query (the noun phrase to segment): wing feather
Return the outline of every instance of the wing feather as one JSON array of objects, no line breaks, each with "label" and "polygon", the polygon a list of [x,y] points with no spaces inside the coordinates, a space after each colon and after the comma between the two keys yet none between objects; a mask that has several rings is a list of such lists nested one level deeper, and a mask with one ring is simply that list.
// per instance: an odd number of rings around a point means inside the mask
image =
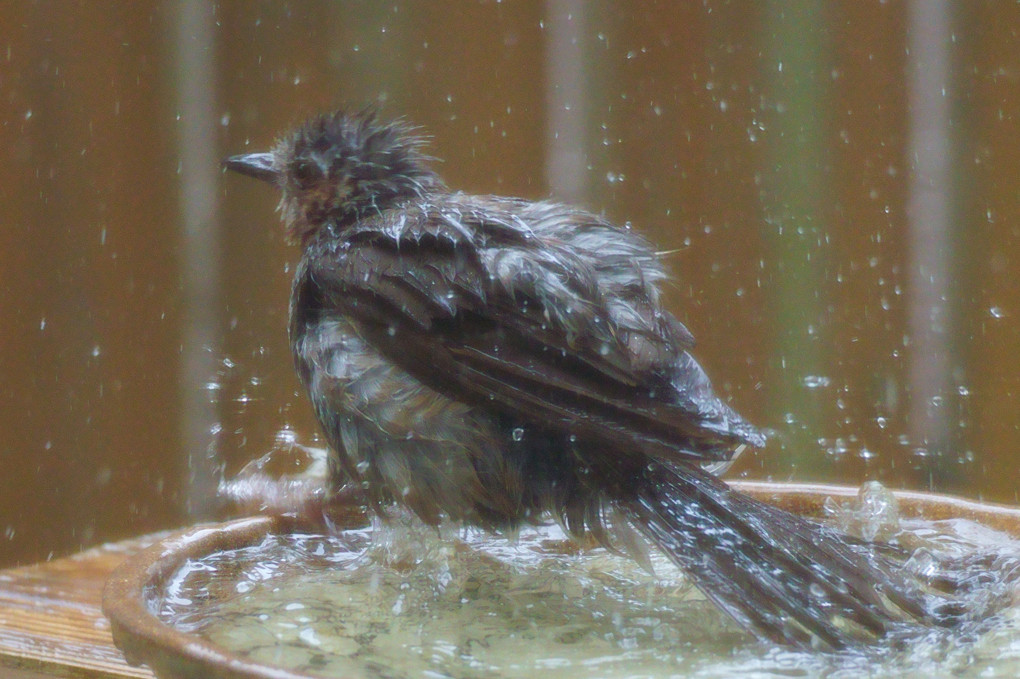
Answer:
[{"label": "wing feather", "polygon": [[[759,436],[713,395],[703,372],[684,350],[690,338],[683,327],[663,311],[633,276],[615,289],[607,289],[592,264],[555,239],[544,240],[531,227],[514,229],[513,219],[499,220],[491,232],[480,209],[446,209],[399,215],[399,228],[368,224],[350,233],[332,257],[312,257],[311,277],[332,308],[358,320],[367,340],[388,358],[437,391],[460,401],[486,403],[529,419],[558,422],[562,428],[580,436],[614,440],[625,449],[663,457],[708,460],[728,459],[734,446]],[[625,307],[628,313],[613,313],[614,305]],[[383,213],[377,219],[398,219]]]}]

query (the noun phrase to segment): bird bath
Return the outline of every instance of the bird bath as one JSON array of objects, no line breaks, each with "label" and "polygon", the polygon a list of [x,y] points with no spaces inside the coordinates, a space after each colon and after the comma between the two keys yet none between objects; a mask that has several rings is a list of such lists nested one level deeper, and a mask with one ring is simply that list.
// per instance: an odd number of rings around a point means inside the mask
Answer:
[{"label": "bird bath", "polygon": [[[1019,615],[1008,606],[989,624],[963,642],[944,629],[922,632],[875,650],[832,653],[796,651],[758,643],[715,610],[662,561],[656,561],[654,577],[630,561],[599,550],[575,550],[552,528],[523,533],[517,543],[475,534],[456,541],[431,534],[431,545],[412,545],[389,555],[386,572],[354,577],[367,545],[366,517],[354,510],[342,518],[335,538],[311,535],[314,528],[285,517],[258,517],[188,529],[129,559],[107,582],[103,608],[110,619],[115,641],[131,663],[147,663],[161,679],[196,677],[216,679],[381,676],[593,676],[725,676],[756,671],[818,674],[845,669],[881,677],[928,663],[933,672],[956,676],[1010,676],[1020,665]],[[1020,555],[1020,513],[1020,509],[922,493],[897,492],[898,514],[906,529],[928,535],[948,521],[966,536],[992,540],[997,549]],[[818,485],[733,482],[739,490],[804,516],[823,517],[828,497],[845,504],[859,495],[856,488]],[[205,558],[226,552],[219,569],[247,579],[213,582],[188,594],[183,582],[209,566]],[[199,598],[212,607],[214,624],[197,625],[186,615],[170,625],[166,614]],[[568,555],[552,566],[508,567],[500,558],[513,552]],[[249,591],[262,588],[266,609],[240,610]],[[280,555],[276,571],[259,574],[265,558],[262,549]],[[320,567],[295,566],[290,560],[299,553]],[[424,554],[444,544],[448,549],[430,564]],[[296,580],[275,579],[289,567]]]}]

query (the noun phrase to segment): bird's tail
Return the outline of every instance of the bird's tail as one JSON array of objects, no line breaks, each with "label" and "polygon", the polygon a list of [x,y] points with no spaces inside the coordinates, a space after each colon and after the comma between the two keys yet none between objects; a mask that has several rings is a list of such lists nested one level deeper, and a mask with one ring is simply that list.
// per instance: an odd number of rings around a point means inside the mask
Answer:
[{"label": "bird's tail", "polygon": [[699,468],[653,461],[642,469],[643,478],[626,486],[632,492],[617,501],[632,523],[689,575],[698,588],[736,621],[760,637],[784,644],[809,645],[816,638],[835,648],[884,635],[890,628],[910,621],[937,622],[929,604],[930,594],[899,569],[894,561],[871,544],[854,541],[836,531],[758,501],[732,489],[711,474]]}]

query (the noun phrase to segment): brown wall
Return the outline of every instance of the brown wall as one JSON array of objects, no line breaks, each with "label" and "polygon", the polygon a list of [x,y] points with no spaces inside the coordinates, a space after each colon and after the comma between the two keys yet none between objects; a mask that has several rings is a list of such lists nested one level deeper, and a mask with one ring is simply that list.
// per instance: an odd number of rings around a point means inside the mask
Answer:
[{"label": "brown wall", "polygon": [[[954,38],[940,47],[950,66],[948,119],[935,131],[949,147],[943,231],[912,221],[907,206],[920,184],[911,132],[924,112],[910,105],[911,32],[923,29],[902,3],[443,2],[216,3],[191,17],[175,3],[0,3],[0,330],[0,565],[30,561],[204,516],[201,477],[220,464],[230,473],[271,447],[277,432],[288,426],[309,443],[317,431],[291,370],[285,335],[289,273],[297,254],[281,240],[271,190],[189,165],[193,130],[211,135],[210,159],[269,145],[281,129],[315,110],[382,99],[384,110],[426,127],[449,185],[467,190],[544,198],[568,185],[546,175],[553,119],[578,131],[583,163],[575,194],[589,207],[647,232],[670,256],[678,280],[667,292],[670,305],[700,339],[697,353],[717,385],[748,418],[775,431],[768,449],[741,461],[734,474],[860,483],[864,478],[1015,503],[1020,413],[1020,170],[1020,8],[1007,2],[968,3],[947,19]],[[911,375],[929,356],[920,354],[908,319],[919,298],[918,237],[947,263],[937,350],[941,393],[931,393]],[[194,193],[196,180],[214,184],[207,212],[211,258],[196,270],[182,202]],[[577,91],[576,116],[553,116],[550,102]],[[179,99],[196,87],[209,98],[191,108]],[[550,83],[551,73],[575,73],[574,83]]]}]

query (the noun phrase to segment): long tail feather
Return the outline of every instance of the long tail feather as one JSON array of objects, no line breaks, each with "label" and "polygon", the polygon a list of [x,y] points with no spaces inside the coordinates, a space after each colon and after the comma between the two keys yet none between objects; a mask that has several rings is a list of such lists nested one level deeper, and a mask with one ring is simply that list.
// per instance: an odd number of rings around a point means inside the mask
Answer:
[{"label": "long tail feather", "polygon": [[744,627],[763,638],[786,644],[809,645],[814,637],[834,648],[842,648],[859,640],[882,636],[892,627],[910,621],[937,622],[928,604],[929,595],[915,582],[897,570],[894,562],[867,544],[848,540],[840,533],[745,496],[698,467],[651,462],[642,471],[644,478],[629,486],[634,492],[617,502],[637,528],[685,570],[702,592]]}]

